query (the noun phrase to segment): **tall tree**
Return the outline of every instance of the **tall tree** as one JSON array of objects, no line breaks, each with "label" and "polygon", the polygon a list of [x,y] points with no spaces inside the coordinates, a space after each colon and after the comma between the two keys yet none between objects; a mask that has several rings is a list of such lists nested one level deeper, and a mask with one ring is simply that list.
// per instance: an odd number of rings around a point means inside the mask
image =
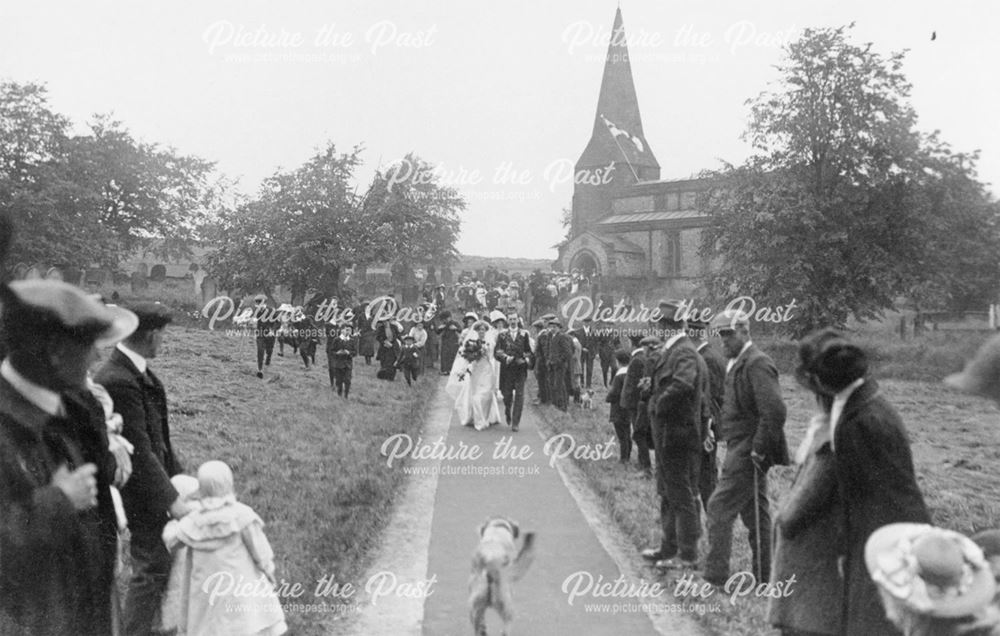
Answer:
[{"label": "tall tree", "polygon": [[[749,101],[751,116],[745,136],[757,152],[741,166],[728,165],[712,174],[714,184],[699,197],[699,206],[713,217],[703,250],[721,257],[722,266],[709,282],[716,295],[751,295],[762,305],[784,305],[794,298],[798,307],[790,326],[797,335],[823,325],[843,326],[850,315],[861,320],[879,317],[899,294],[933,288],[926,283],[942,275],[932,269],[954,255],[955,241],[940,240],[940,235],[968,235],[969,223],[960,220],[966,211],[981,219],[985,200],[981,185],[977,191],[967,158],[952,156],[931,136],[923,136],[916,130],[916,114],[908,102],[910,86],[902,72],[903,53],[880,56],[870,44],[859,46],[848,41],[849,26],[833,29],[807,29],[798,41],[788,44],[778,86]],[[996,263],[996,253],[986,255],[977,244],[976,255]],[[998,245],[995,232],[985,243]]]},{"label": "tall tree", "polygon": [[10,264],[41,262],[83,267],[95,264],[113,268],[129,254],[142,247],[156,245],[167,256],[178,256],[201,238],[201,229],[221,204],[219,181],[212,181],[214,165],[196,157],[180,155],[175,150],[135,140],[121,124],[106,117],[96,117],[91,124],[89,134],[71,136],[69,120],[49,109],[44,85],[7,82],[0,85],[0,204],[22,230],[12,251]]},{"label": "tall tree", "polygon": [[223,286],[246,290],[263,289],[269,293],[277,283],[291,287],[293,302],[301,303],[308,288],[316,288],[321,296],[339,296],[342,271],[356,264],[434,262],[454,257],[458,226],[457,212],[465,205],[453,190],[439,187],[431,180],[398,179],[389,172],[378,172],[370,186],[360,193],[354,184],[354,172],[360,164],[360,147],[340,154],[331,143],[304,164],[293,171],[279,171],[264,182],[256,198],[221,218],[219,248],[210,258],[210,270],[221,279]]}]

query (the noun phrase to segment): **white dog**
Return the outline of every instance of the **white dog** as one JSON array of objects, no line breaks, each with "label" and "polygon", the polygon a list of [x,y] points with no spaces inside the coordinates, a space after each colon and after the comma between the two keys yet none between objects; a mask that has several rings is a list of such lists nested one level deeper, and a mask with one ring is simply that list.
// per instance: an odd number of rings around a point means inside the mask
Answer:
[{"label": "white dog", "polygon": [[587,410],[594,410],[594,390],[586,390],[581,397],[581,405],[582,409]]},{"label": "white dog", "polygon": [[503,635],[508,635],[513,616],[512,583],[520,579],[528,569],[534,557],[534,533],[526,533],[520,549],[516,549],[516,541],[519,535],[519,529],[517,523],[502,517],[495,517],[488,520],[480,529],[480,541],[474,555],[470,580],[470,617],[476,636],[486,636],[485,614],[488,607],[493,607],[503,619]]}]

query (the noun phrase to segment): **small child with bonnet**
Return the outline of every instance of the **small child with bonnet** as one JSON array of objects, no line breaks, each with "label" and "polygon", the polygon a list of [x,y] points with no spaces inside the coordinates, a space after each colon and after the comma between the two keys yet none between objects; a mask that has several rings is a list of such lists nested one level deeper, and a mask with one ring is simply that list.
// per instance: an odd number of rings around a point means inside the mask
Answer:
[{"label": "small child with bonnet", "polygon": [[181,519],[170,521],[163,530],[163,539],[174,560],[161,611],[163,630],[186,636],[210,636],[220,634],[243,634],[255,636],[277,636],[287,631],[284,614],[274,589],[275,581],[272,549],[263,531],[263,522],[252,509],[236,500],[232,470],[222,461],[209,461],[199,466],[197,479],[180,474],[171,480],[181,497],[197,505],[193,511]]}]

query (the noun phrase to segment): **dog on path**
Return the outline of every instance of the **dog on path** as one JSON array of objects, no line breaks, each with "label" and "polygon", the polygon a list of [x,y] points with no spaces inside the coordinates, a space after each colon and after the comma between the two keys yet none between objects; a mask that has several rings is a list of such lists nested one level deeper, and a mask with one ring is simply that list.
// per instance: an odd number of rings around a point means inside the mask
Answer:
[{"label": "dog on path", "polygon": [[492,517],[480,529],[480,541],[474,555],[470,580],[470,617],[476,636],[486,636],[485,612],[490,606],[497,611],[503,621],[503,634],[508,636],[513,617],[512,584],[523,576],[534,558],[534,533],[525,533],[520,549],[516,547],[520,532],[517,523],[503,517]]}]

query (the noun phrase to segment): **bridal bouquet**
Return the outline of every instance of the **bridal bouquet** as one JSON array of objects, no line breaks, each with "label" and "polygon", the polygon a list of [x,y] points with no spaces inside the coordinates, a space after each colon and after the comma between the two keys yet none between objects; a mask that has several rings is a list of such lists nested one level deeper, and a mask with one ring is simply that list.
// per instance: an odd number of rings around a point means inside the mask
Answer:
[{"label": "bridal bouquet", "polygon": [[485,356],[485,352],[482,341],[477,339],[469,339],[465,344],[462,352],[461,353],[462,357],[472,363],[481,359]]},{"label": "bridal bouquet", "polygon": [[470,365],[484,358],[486,354],[482,341],[477,339],[471,339],[466,341],[461,352],[461,356],[471,364],[458,376],[457,381],[462,382],[473,373]]}]

